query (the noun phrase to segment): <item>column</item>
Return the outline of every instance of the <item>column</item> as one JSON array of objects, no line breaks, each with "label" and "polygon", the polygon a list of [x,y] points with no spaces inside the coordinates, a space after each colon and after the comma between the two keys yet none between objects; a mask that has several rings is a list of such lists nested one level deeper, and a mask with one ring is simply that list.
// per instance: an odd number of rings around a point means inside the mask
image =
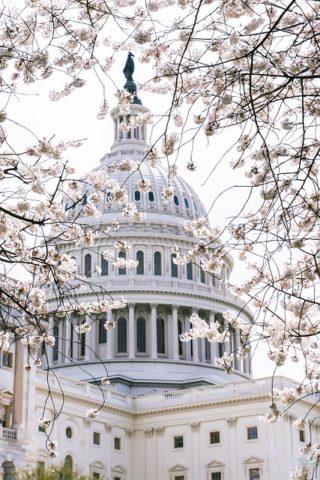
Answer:
[{"label": "column", "polygon": [[129,359],[131,359],[135,357],[135,338],[134,317],[134,309],[135,305],[131,302],[129,305],[129,314],[128,335],[128,353]]},{"label": "column", "polygon": [[[46,354],[45,355],[45,360],[50,367],[52,366],[53,362],[53,347],[51,347],[46,345],[45,350]],[[47,331],[49,335],[53,335],[53,329],[54,321],[52,316],[50,316],[49,321],[49,326],[48,331]]]},{"label": "column", "polygon": [[63,352],[64,344],[64,340],[65,336],[63,332],[64,328],[64,320],[60,319],[59,323],[58,324],[58,336],[59,340],[58,342],[59,346],[58,353],[58,364],[60,364],[63,362],[64,356]]},{"label": "column", "polygon": [[[228,352],[226,353],[231,353],[231,333],[229,329],[230,335],[229,337],[229,341],[225,342],[224,347],[224,351]],[[229,326],[228,322],[224,321],[224,330],[228,330],[229,328]]]},{"label": "column", "polygon": [[172,357],[174,360],[178,360],[179,358],[178,343],[178,308],[175,304],[172,307],[172,320],[171,324],[172,344]]},{"label": "column", "polygon": [[237,370],[241,369],[241,360],[238,359],[236,355],[241,346],[240,341],[240,333],[239,329],[236,329],[235,332],[235,367]]},{"label": "column", "polygon": [[24,385],[24,346],[16,335],[15,342],[15,348],[14,371],[14,376],[13,399],[13,409],[12,424],[13,428],[16,428],[23,423],[23,400],[26,400],[23,395]]},{"label": "column", "polygon": [[67,363],[71,362],[70,361],[71,340],[71,319],[67,318],[66,317],[65,323],[66,321],[65,334],[65,354],[64,361]]},{"label": "column", "polygon": [[[219,358],[219,348],[218,343],[214,342],[213,341],[210,345],[211,360],[211,364],[215,365],[215,360],[218,356]],[[210,311],[210,315],[209,319],[210,323],[213,323],[215,319],[215,315],[213,311]]]},{"label": "column", "polygon": [[150,346],[149,353],[150,351],[150,356],[153,360],[157,358],[157,305],[152,303],[151,308],[151,317],[149,333],[150,342]]},{"label": "column", "polygon": [[[193,361],[195,362],[199,362],[199,344],[198,339],[194,339],[192,340],[193,344]],[[197,313],[198,311],[197,309],[193,309],[192,312],[193,313]]]},{"label": "column", "polygon": [[[115,331],[115,327],[107,331],[107,346],[106,351],[107,349],[106,358],[111,360],[114,356],[114,343]],[[111,323],[113,319],[113,314],[112,310],[111,310],[107,312],[107,324]]]},{"label": "column", "polygon": [[[89,348],[86,347],[86,353],[88,348],[88,359],[94,360],[96,358],[97,340],[97,323],[94,318],[90,320],[91,324],[91,329],[88,333],[87,343]],[[87,358],[87,353],[86,356]]]}]

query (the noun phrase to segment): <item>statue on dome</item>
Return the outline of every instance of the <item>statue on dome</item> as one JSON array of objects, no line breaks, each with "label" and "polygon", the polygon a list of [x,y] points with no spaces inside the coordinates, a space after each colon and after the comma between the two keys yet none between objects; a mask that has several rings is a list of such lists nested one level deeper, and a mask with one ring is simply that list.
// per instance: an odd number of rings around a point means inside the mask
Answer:
[{"label": "statue on dome", "polygon": [[141,100],[137,97],[137,87],[133,79],[134,68],[135,68],[133,59],[134,55],[130,52],[129,51],[125,66],[123,70],[123,73],[126,79],[126,83],[125,83],[124,87],[129,93],[133,95],[133,101],[132,103],[138,104],[142,104]]}]

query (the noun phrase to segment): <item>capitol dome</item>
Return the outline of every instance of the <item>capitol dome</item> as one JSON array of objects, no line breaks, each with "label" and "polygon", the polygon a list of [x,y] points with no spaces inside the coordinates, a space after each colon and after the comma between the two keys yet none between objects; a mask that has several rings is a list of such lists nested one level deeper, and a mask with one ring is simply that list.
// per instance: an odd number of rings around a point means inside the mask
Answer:
[{"label": "capitol dome", "polygon": [[[91,288],[77,293],[78,301],[95,301],[98,295],[109,295],[114,299],[125,297],[128,306],[122,310],[116,310],[98,318],[90,332],[80,335],[75,332],[73,324],[66,319],[53,319],[52,327],[57,340],[63,338],[62,345],[57,345],[53,351],[52,366],[63,374],[82,380],[97,383],[107,374],[116,389],[136,395],[157,389],[184,388],[196,385],[215,384],[244,380],[251,376],[251,369],[248,359],[238,359],[234,354],[234,372],[227,376],[222,368],[216,367],[215,360],[225,352],[233,352],[239,347],[241,341],[239,331],[231,329],[229,342],[223,345],[209,342],[205,339],[195,339],[190,342],[181,342],[179,335],[190,328],[190,315],[196,312],[209,322],[215,320],[223,326],[223,312],[230,308],[240,312],[243,318],[250,322],[251,316],[241,301],[225,289],[225,281],[229,277],[232,267],[232,260],[223,268],[221,280],[213,277],[194,264],[177,265],[173,262],[172,245],[177,244],[183,252],[196,246],[196,239],[183,228],[186,222],[206,215],[205,210],[194,189],[178,175],[169,179],[175,195],[169,202],[162,202],[162,190],[168,183],[168,173],[164,165],[152,166],[145,156],[148,150],[146,125],[134,126],[130,131],[124,131],[120,126],[132,116],[149,113],[149,109],[142,105],[135,92],[135,99],[130,106],[130,112],[125,119],[118,107],[111,111],[114,127],[114,141],[110,152],[102,158],[100,164],[93,172],[104,173],[126,187],[129,201],[135,204],[138,211],[145,212],[146,218],[141,222],[122,216],[122,206],[109,201],[108,191],[104,195],[99,208],[102,213],[101,217],[83,217],[78,220],[93,225],[98,232],[93,249],[68,245],[67,250],[76,260],[79,270],[88,280]],[[115,242],[118,238],[129,243],[133,247],[128,257],[139,262],[134,270],[118,268],[103,258],[102,254],[105,250],[114,248]],[[119,229],[110,236],[105,233],[105,226],[115,220],[119,222]],[[128,160],[135,163],[136,167],[131,173],[118,167]],[[141,192],[137,185],[142,178],[151,183],[148,192]],[[114,322],[115,327],[108,331],[103,327],[106,322]],[[52,305],[57,300],[52,298]]]}]

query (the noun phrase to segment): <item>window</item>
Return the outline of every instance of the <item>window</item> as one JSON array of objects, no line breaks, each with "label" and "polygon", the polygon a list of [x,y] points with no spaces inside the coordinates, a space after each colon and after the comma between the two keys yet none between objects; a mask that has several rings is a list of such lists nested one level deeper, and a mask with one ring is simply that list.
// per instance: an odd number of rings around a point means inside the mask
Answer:
[{"label": "window", "polygon": [[[126,268],[119,268],[118,271],[119,275],[126,275]],[[122,252],[119,252],[119,258],[127,259],[126,258],[126,253]]]},{"label": "window", "polygon": [[134,197],[135,199],[135,201],[140,201],[141,199],[141,195],[140,191],[135,191]]},{"label": "window", "polygon": [[106,319],[102,318],[100,319],[99,320],[99,344],[105,344],[107,341],[107,332],[104,326],[105,320]]},{"label": "window", "polygon": [[193,280],[193,267],[191,262],[190,262],[188,263],[187,264],[187,279],[189,280]]},{"label": "window", "polygon": [[174,480],[185,480],[185,479],[184,475],[177,475],[179,476],[174,476]]},{"label": "window", "polygon": [[209,433],[209,435],[210,445],[219,444],[220,444],[220,432],[218,431],[213,431]]},{"label": "window", "polygon": [[160,354],[165,354],[165,321],[161,318],[157,318],[157,353]]},{"label": "window", "polygon": [[148,196],[150,202],[154,202],[154,193],[151,191],[149,191]]},{"label": "window", "polygon": [[93,432],[93,444],[96,445],[100,445],[101,443],[101,437],[100,432]]},{"label": "window", "polygon": [[202,283],[205,283],[205,273],[201,267],[200,272],[200,279]]},{"label": "window", "polygon": [[84,262],[85,276],[87,277],[91,277],[92,263],[92,259],[90,254],[86,254],[85,257]]},{"label": "window", "polygon": [[114,437],[114,449],[117,450],[121,450],[121,438],[119,437]]},{"label": "window", "polygon": [[205,338],[205,358],[207,362],[210,362],[211,360],[211,347],[210,349],[211,343],[207,340],[209,339]]},{"label": "window", "polygon": [[180,336],[183,332],[183,324],[181,320],[178,320],[178,344],[179,356],[182,357],[183,355],[183,343],[180,338]]},{"label": "window", "polygon": [[73,434],[72,430],[70,426],[69,425],[66,429],[65,434],[66,432],[66,437],[69,439],[71,439]]},{"label": "window", "polygon": [[222,480],[221,472],[212,472],[211,475],[211,480]]},{"label": "window", "polygon": [[188,210],[189,208],[189,203],[187,199],[185,197],[184,202],[185,206]]},{"label": "window", "polygon": [[260,480],[260,469],[258,468],[250,468],[249,471],[249,480]]},{"label": "window", "polygon": [[38,461],[37,464],[37,477],[39,478],[43,478],[44,476],[45,462],[43,461]]},{"label": "window", "polygon": [[3,367],[12,368],[13,366],[13,355],[11,352],[5,351],[2,355],[2,365]]},{"label": "window", "polygon": [[73,358],[73,341],[74,329],[73,331],[74,327],[72,323],[71,325],[70,336],[70,350],[69,355],[70,353],[70,358]]},{"label": "window", "polygon": [[100,480],[100,473],[96,472],[93,472],[92,474],[93,480]]},{"label": "window", "polygon": [[180,449],[184,447],[184,437],[181,435],[177,436],[174,436],[174,449]]},{"label": "window", "polygon": [[176,256],[177,255],[173,254],[171,256],[171,277],[176,278],[178,277],[178,268],[177,264],[174,263],[174,258],[175,260]]},{"label": "window", "polygon": [[300,442],[305,442],[305,431],[303,430],[299,430],[299,438]]},{"label": "window", "polygon": [[177,195],[174,195],[173,200],[174,200],[174,204],[177,206],[179,206],[179,199]]},{"label": "window", "polygon": [[155,252],[154,255],[154,275],[161,276],[162,272],[161,263],[161,253],[159,252]]},{"label": "window", "polygon": [[254,440],[258,439],[258,430],[256,426],[252,426],[254,427],[248,427],[247,430],[247,439],[250,440]]},{"label": "window", "polygon": [[117,349],[118,353],[126,353],[127,351],[127,320],[123,317],[122,317],[118,319],[117,324]]},{"label": "window", "polygon": [[107,260],[105,260],[102,256],[101,261],[101,275],[103,276],[107,276],[108,274],[108,265],[109,265]]},{"label": "window", "polygon": [[137,353],[146,353],[146,321],[143,317],[139,317],[137,320]]},{"label": "window", "polygon": [[53,347],[53,361],[57,361],[58,359],[59,340],[59,329],[58,325],[54,325],[53,330],[53,335],[55,339],[55,343]]},{"label": "window", "polygon": [[69,455],[68,454],[65,458],[64,464],[64,468],[65,472],[72,473],[73,469],[73,460],[71,456]]},{"label": "window", "polygon": [[80,336],[80,356],[83,357],[85,356],[86,344],[86,333],[81,333]]},{"label": "window", "polygon": [[121,478],[119,477],[113,477],[113,480],[121,480]]},{"label": "window", "polygon": [[144,273],[144,252],[142,251],[138,251],[136,254],[136,260],[139,262],[137,267],[137,271],[136,271],[138,275],[143,275]]},{"label": "window", "polygon": [[38,426],[38,431],[42,433],[45,433],[45,427],[41,425]]}]

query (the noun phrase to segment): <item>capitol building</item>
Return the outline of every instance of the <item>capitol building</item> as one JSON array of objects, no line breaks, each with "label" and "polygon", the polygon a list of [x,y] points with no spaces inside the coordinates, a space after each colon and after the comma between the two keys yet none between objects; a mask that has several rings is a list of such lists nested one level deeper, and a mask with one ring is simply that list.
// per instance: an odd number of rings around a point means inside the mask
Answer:
[{"label": "capitol building", "polygon": [[[101,292],[109,292],[113,299],[126,298],[127,306],[121,310],[110,311],[96,321],[90,331],[78,335],[71,321],[61,318],[52,318],[50,328],[56,339],[55,346],[43,354],[43,367],[26,372],[24,368],[27,353],[21,342],[12,342],[10,351],[0,359],[0,464],[4,480],[11,479],[15,470],[54,463],[63,464],[97,480],[289,480],[290,471],[302,462],[301,449],[306,444],[305,432],[292,426],[294,419],[305,415],[311,404],[307,398],[294,406],[281,422],[270,424],[262,423],[259,418],[267,412],[270,405],[271,378],[252,379],[251,356],[240,360],[234,354],[234,369],[230,375],[216,365],[216,359],[225,352],[234,353],[240,346],[240,333],[236,330],[230,329],[230,339],[226,344],[211,343],[204,339],[181,342],[180,334],[190,329],[190,316],[195,312],[208,321],[224,322],[222,314],[227,309],[241,311],[242,318],[251,323],[253,317],[241,300],[230,293],[225,286],[233,267],[232,257],[223,269],[221,280],[213,277],[194,264],[178,265],[173,262],[172,245],[178,245],[183,252],[196,246],[196,239],[184,229],[186,222],[206,215],[203,204],[194,189],[179,175],[171,180],[175,192],[172,201],[164,203],[161,198],[162,188],[167,185],[168,173],[163,165],[152,166],[144,157],[148,149],[146,125],[136,126],[125,132],[119,125],[126,120],[117,106],[110,112],[114,125],[114,139],[110,151],[102,159],[95,172],[104,172],[125,186],[130,200],[136,204],[138,211],[146,212],[146,219],[139,222],[123,216],[119,205],[108,201],[108,194],[103,197],[100,217],[78,218],[97,230],[94,247],[88,249],[69,244],[66,251],[76,259],[79,271],[90,283],[90,288],[78,292],[77,296],[80,302],[95,301]],[[113,248],[117,237],[133,245],[129,257],[139,262],[135,269],[118,268],[103,258],[102,251]],[[51,437],[57,440],[58,457],[51,459],[46,448],[46,432],[37,422],[45,412],[45,417],[56,418]],[[149,110],[135,95],[129,115],[148,114]],[[115,167],[128,158],[136,162],[140,168],[129,174]],[[273,387],[281,389],[294,385],[293,380],[276,376]],[[142,192],[136,185],[143,178],[151,183],[150,191]],[[121,227],[110,236],[106,232],[106,226],[115,220]],[[97,417],[88,419],[87,410],[100,408],[103,397],[105,401]],[[54,312],[58,299],[49,293],[50,308]],[[314,422],[312,427],[314,438],[320,438],[318,425]],[[106,330],[103,324],[115,321],[114,329]],[[311,417],[319,417],[319,407],[314,407]],[[107,376],[111,384],[101,385],[101,379]]]}]

